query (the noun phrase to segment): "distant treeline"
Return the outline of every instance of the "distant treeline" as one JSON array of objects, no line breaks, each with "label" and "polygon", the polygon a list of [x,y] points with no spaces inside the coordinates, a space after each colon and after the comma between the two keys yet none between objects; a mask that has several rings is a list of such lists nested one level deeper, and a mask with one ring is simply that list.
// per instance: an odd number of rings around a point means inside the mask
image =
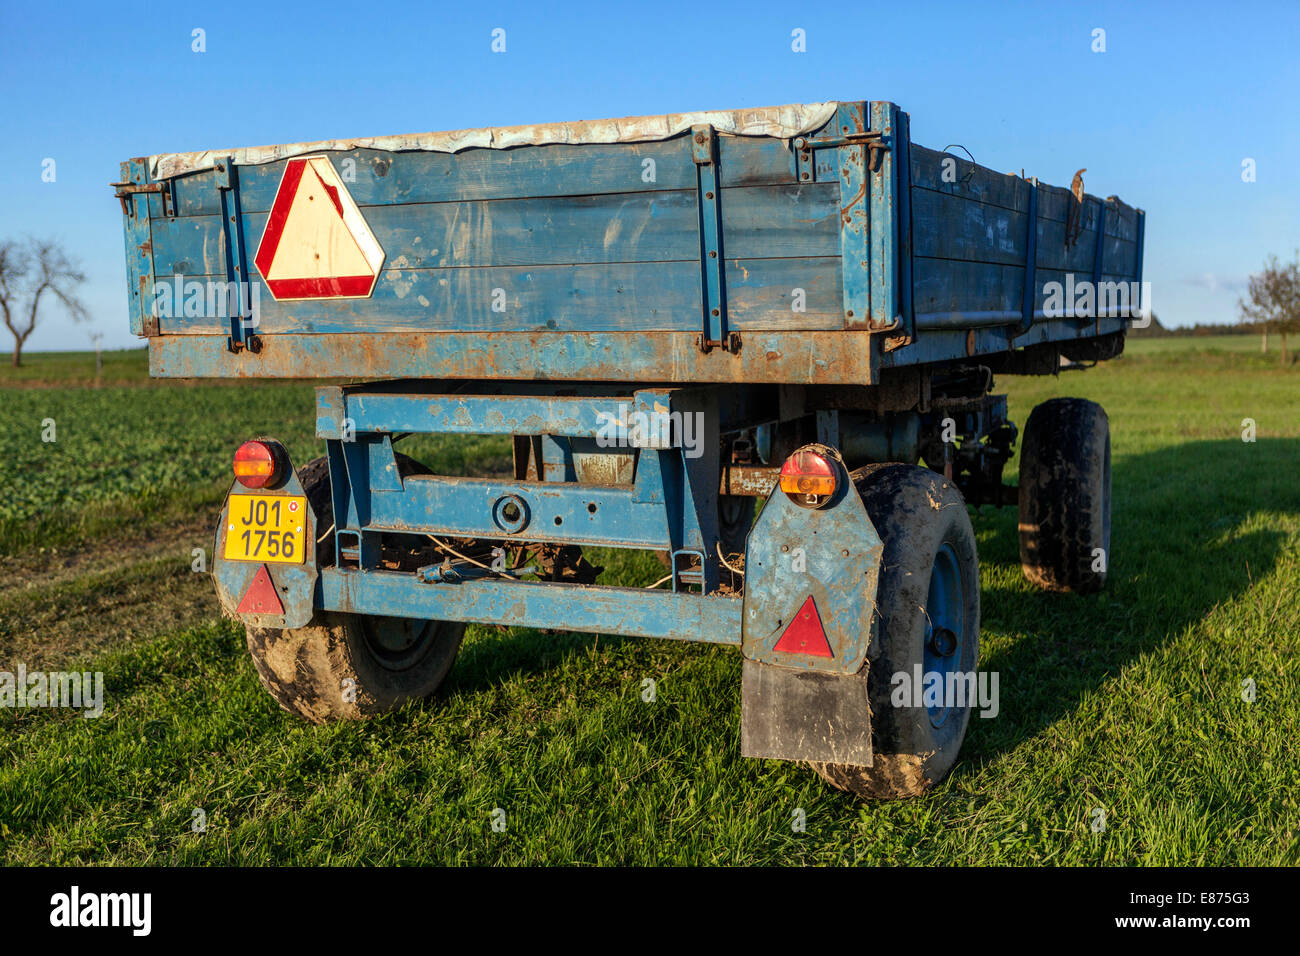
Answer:
[{"label": "distant treeline", "polygon": [[1150,325],[1145,328],[1130,327],[1129,335],[1136,338],[1192,337],[1199,336],[1246,335],[1260,335],[1260,329],[1250,324],[1198,324],[1191,326],[1175,328],[1169,328],[1162,325],[1157,317],[1153,315]]}]

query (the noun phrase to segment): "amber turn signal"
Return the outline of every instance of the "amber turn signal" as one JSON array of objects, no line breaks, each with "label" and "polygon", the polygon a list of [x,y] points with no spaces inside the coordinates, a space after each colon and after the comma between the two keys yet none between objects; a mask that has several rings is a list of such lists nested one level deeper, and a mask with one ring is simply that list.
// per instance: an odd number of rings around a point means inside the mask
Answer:
[{"label": "amber turn signal", "polygon": [[819,507],[827,502],[836,492],[838,480],[836,466],[823,455],[810,449],[800,449],[788,458],[781,469],[779,481],[781,489],[797,504],[804,507]]}]

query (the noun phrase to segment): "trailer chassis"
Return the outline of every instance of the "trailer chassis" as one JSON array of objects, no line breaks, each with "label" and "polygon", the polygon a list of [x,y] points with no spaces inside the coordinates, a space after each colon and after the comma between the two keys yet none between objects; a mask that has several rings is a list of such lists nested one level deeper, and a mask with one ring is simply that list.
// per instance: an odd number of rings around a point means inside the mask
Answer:
[{"label": "trailer chassis", "polygon": [[[918,664],[974,672],[978,637],[978,578],[965,504],[1011,504],[1017,493],[1001,479],[1018,431],[1008,420],[1005,396],[993,395],[993,369],[974,360],[892,372],[883,387],[730,386],[408,380],[317,388],[315,433],[327,448],[315,482],[328,484],[323,505],[314,503],[307,538],[318,543],[296,564],[223,559],[236,495],[251,493],[236,483],[223,510],[213,571],[222,603],[248,625],[250,635],[342,633],[339,621],[362,621],[380,653],[409,653],[422,621],[462,629],[465,623],[737,645],[743,650],[742,753],[815,763],[833,779],[896,779],[901,771],[876,751],[881,733],[868,682],[873,658],[892,659],[890,629],[918,633]],[[514,474],[497,477],[437,475],[411,467],[395,449],[409,434],[510,436]],[[598,585],[595,569],[577,556],[584,546],[651,551],[666,556],[667,574],[655,587]],[[777,490],[782,463],[810,451],[833,472],[835,491],[813,507]],[[895,607],[905,582],[884,583],[913,552],[924,557],[913,577],[948,583],[919,600],[925,620],[894,626],[913,609]],[[291,467],[270,494],[317,495]],[[961,521],[932,541],[933,509],[950,513],[956,506]],[[929,787],[947,769],[921,768],[905,790]],[[270,579],[277,600],[251,607],[259,576]],[[944,732],[947,709],[927,714],[936,735]],[[907,479],[885,495],[869,483]],[[905,547],[902,558],[886,559],[887,547]]]}]

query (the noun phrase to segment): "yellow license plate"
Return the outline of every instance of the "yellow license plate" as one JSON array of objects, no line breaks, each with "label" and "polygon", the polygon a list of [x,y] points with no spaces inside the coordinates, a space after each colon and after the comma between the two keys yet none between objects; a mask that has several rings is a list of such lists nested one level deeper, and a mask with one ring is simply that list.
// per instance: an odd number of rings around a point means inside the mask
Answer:
[{"label": "yellow license plate", "polygon": [[226,559],[266,562],[299,564],[304,562],[307,499],[302,497],[253,494],[233,494],[229,499],[224,555]]}]

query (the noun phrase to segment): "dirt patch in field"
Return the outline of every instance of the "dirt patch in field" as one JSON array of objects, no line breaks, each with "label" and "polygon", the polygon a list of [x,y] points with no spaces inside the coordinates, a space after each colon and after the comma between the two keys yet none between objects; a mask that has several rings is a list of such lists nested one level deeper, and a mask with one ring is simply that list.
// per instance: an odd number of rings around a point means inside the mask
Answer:
[{"label": "dirt patch in field", "polygon": [[114,534],[111,539],[101,539],[78,546],[40,549],[0,557],[0,603],[18,592],[47,587],[74,580],[80,577],[169,554],[179,557],[190,555],[192,548],[206,548],[209,562],[218,512],[214,507],[212,513],[177,524],[157,525],[137,525]]},{"label": "dirt patch in field", "polygon": [[12,670],[20,661],[30,669],[50,667],[88,658],[101,650],[147,639],[221,615],[209,574],[193,571],[193,548],[203,548],[205,567],[211,567],[212,525],[207,518],[170,526],[143,528],[78,548],[29,552],[0,559],[0,670]]}]

